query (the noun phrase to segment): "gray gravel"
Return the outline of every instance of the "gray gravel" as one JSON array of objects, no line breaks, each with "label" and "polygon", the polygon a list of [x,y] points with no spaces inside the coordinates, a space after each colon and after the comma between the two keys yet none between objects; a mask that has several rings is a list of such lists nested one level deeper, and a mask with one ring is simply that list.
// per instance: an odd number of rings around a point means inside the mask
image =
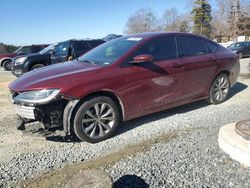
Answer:
[{"label": "gray gravel", "polygon": [[[250,169],[245,168],[236,162],[231,160],[227,155],[220,150],[217,143],[218,131],[219,127],[204,128],[207,126],[211,126],[211,124],[201,124],[205,127],[187,134],[180,134],[178,138],[166,143],[155,144],[149,151],[140,154],[130,159],[128,158],[121,161],[111,166],[108,166],[104,168],[108,174],[112,177],[114,182],[118,182],[116,187],[147,187],[147,186],[159,188],[160,187],[250,187]],[[123,178],[129,175],[132,177]]]},{"label": "gray gravel", "polygon": [[[217,142],[218,132],[219,128],[225,124],[245,119],[250,117],[250,90],[248,87],[250,84],[250,79],[241,79],[239,84],[234,87],[232,91],[231,98],[226,102],[220,105],[209,105],[204,101],[202,101],[172,109],[127,122],[120,127],[116,136],[108,140],[94,145],[83,142],[77,142],[58,139],[48,140],[41,138],[23,136],[15,130],[13,118],[7,118],[0,120],[0,127],[3,127],[0,132],[0,187],[4,187],[22,180],[34,177],[42,173],[63,167],[81,161],[86,161],[118,151],[132,144],[137,144],[150,138],[174,131],[179,132],[179,136],[166,143],[154,144],[150,150],[146,152],[138,154],[134,157],[122,160],[111,166],[103,167],[111,176],[116,182],[116,188],[125,183],[133,185],[137,182],[136,188],[140,185],[153,187],[176,186],[181,187],[185,186],[190,187],[250,187],[250,171],[231,159],[219,149]],[[181,130],[188,129],[194,130],[184,135]],[[11,135],[4,139],[5,134]]]}]

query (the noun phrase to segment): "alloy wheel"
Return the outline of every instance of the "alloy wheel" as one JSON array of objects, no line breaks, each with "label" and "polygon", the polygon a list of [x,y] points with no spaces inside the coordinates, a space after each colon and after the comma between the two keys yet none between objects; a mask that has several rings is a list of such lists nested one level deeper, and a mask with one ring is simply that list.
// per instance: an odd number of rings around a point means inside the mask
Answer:
[{"label": "alloy wheel", "polygon": [[82,117],[81,124],[82,122],[82,130],[88,137],[93,138],[100,138],[104,136],[110,132],[111,131],[115,121],[115,115],[114,110],[108,103],[102,102],[98,102],[100,103],[96,103],[87,109],[84,113]]},{"label": "alloy wheel", "polygon": [[217,78],[213,87],[213,89],[212,93],[215,100],[219,101],[223,101],[225,100],[227,96],[229,91],[230,85],[229,81],[227,77],[223,75],[224,76],[221,76]]}]

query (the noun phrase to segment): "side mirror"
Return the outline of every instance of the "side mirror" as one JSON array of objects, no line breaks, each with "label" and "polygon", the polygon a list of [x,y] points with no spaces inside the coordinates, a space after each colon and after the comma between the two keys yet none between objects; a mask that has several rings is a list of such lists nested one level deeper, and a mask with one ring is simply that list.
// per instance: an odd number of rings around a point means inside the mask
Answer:
[{"label": "side mirror", "polygon": [[55,51],[54,50],[50,50],[48,53],[51,55],[54,55],[55,53]]},{"label": "side mirror", "polygon": [[134,64],[146,62],[153,62],[153,58],[154,59],[152,55],[142,54],[144,55],[139,55],[134,57],[132,63],[131,61],[132,65],[134,62]]},{"label": "side mirror", "polygon": [[20,51],[19,53],[18,51],[18,55],[25,55],[24,52]]}]

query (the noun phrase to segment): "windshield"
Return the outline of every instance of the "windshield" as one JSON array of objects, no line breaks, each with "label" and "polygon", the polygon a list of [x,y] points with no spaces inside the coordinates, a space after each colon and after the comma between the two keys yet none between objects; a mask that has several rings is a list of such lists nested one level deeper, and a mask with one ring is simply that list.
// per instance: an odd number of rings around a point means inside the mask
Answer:
[{"label": "windshield", "polygon": [[109,42],[107,42],[101,45],[80,57],[79,56],[78,61],[94,63],[94,64],[103,65],[108,65],[113,63],[116,61],[128,51],[133,47],[137,45],[143,38],[131,37],[123,37],[121,38],[115,39]]},{"label": "windshield", "polygon": [[54,49],[56,44],[52,44],[50,45],[39,52],[37,53],[41,54],[45,54]]},{"label": "windshield", "polygon": [[230,45],[231,48],[238,47],[243,47],[244,45],[244,43],[234,43]]},{"label": "windshield", "polygon": [[18,53],[23,47],[22,46],[20,47],[16,50],[15,49],[14,53]]}]

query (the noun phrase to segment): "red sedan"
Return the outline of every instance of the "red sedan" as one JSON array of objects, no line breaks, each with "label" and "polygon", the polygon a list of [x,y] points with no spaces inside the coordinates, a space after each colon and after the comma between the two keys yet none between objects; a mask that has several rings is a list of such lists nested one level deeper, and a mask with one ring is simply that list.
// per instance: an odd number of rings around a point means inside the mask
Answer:
[{"label": "red sedan", "polygon": [[63,135],[75,135],[82,140],[93,143],[101,141],[113,135],[120,121],[125,121],[148,114],[199,100],[206,99],[209,103],[218,104],[226,100],[230,89],[237,81],[239,73],[239,60],[237,54],[204,37],[185,33],[144,33],[119,38],[103,44],[85,54],[73,62],[67,62],[50,66],[33,71],[22,76],[9,86],[17,113],[21,120],[18,128],[24,130],[27,123],[39,121],[43,123],[45,129],[59,132]]}]

